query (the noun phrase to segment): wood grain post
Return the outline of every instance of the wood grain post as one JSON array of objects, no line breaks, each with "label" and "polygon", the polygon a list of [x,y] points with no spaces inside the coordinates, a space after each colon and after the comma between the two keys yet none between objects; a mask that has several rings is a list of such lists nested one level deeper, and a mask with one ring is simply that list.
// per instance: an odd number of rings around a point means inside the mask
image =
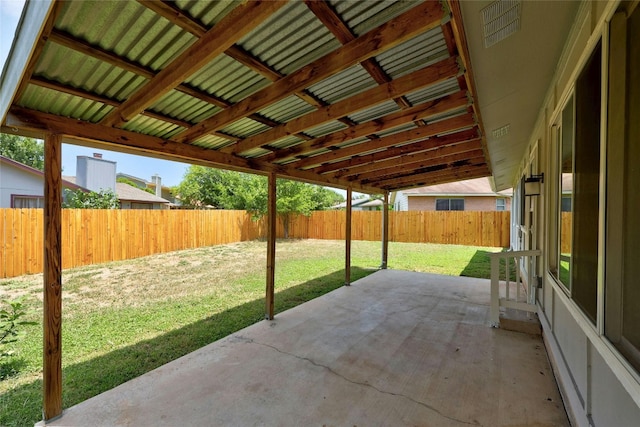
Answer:
[{"label": "wood grain post", "polygon": [[346,195],[346,213],[345,236],[345,285],[348,286],[350,285],[351,277],[351,244],[352,212],[352,188],[348,187]]},{"label": "wood grain post", "polygon": [[43,416],[45,421],[61,415],[62,411],[62,374],[61,351],[61,311],[62,307],[61,288],[61,202],[62,198],[61,159],[61,135],[46,135],[44,146],[45,157],[44,174],[44,261],[43,280],[44,284],[43,333]]},{"label": "wood grain post", "polygon": [[387,269],[388,253],[389,227],[389,192],[385,191],[383,199],[382,224],[382,260],[380,268],[383,269]]},{"label": "wood grain post", "polygon": [[268,179],[268,221],[267,266],[266,289],[266,311],[265,318],[272,321],[274,317],[274,299],[275,277],[275,262],[276,240],[276,177],[275,173],[270,173]]}]

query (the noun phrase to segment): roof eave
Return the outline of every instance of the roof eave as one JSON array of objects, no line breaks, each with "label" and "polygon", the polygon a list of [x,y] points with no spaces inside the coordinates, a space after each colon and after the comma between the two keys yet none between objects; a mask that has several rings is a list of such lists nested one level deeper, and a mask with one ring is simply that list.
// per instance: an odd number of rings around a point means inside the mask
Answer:
[{"label": "roof eave", "polygon": [[39,38],[54,6],[54,0],[41,0],[37,2],[27,1],[16,29],[16,34],[0,77],[0,123],[4,123],[9,109],[13,102],[22,80],[26,73],[32,57],[37,48]]}]

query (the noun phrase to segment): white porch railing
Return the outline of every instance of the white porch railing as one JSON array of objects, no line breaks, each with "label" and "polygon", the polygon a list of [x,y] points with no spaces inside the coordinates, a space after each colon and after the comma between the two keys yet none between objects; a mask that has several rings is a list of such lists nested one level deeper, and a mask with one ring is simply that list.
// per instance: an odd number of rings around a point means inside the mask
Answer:
[{"label": "white porch railing", "polygon": [[[536,300],[537,280],[533,279],[538,257],[542,254],[540,250],[528,250],[524,251],[509,251],[490,254],[491,262],[491,294],[490,323],[492,327],[500,327],[500,307],[510,308],[532,312],[537,311]],[[504,278],[500,278],[500,260],[504,260]],[[511,271],[515,273],[515,280],[511,280]]]}]

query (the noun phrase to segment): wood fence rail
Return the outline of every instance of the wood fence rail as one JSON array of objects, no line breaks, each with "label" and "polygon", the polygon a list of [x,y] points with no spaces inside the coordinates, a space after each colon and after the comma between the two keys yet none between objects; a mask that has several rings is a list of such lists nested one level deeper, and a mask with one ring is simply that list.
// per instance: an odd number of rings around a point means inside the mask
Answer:
[{"label": "wood fence rail", "polygon": [[[253,221],[250,214],[244,211],[218,210],[213,211],[161,210],[104,210],[62,209],[62,263],[64,269],[90,264],[135,258],[165,252],[251,240],[266,237],[266,221]],[[500,247],[509,247],[509,212],[390,212],[390,241],[437,243]],[[43,272],[43,209],[0,209],[0,279]],[[317,211],[308,217],[300,216],[291,221],[289,233],[290,238],[319,239],[345,239],[345,211]],[[352,240],[381,240],[381,212],[354,211],[352,215]],[[282,224],[278,222],[277,237],[284,236]]]}]

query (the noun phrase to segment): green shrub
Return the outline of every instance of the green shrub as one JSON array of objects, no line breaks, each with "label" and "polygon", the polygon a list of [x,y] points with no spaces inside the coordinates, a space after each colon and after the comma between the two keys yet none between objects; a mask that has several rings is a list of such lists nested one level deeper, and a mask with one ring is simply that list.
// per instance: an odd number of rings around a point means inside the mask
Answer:
[{"label": "green shrub", "polygon": [[7,345],[17,341],[23,333],[21,326],[32,325],[37,323],[28,321],[22,320],[27,314],[24,308],[23,301],[24,297],[16,300],[2,300],[2,309],[0,309],[0,379],[4,379],[7,375],[5,367],[9,366],[8,358],[13,355],[13,351],[7,349]]}]

